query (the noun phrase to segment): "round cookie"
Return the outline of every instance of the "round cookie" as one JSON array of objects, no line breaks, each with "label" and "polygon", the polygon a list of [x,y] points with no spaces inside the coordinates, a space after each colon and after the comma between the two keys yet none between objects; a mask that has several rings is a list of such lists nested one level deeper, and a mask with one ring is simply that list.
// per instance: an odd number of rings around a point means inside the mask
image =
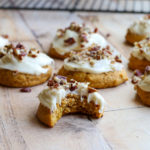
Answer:
[{"label": "round cookie", "polygon": [[138,42],[144,39],[149,36],[150,36],[150,15],[146,15],[138,21],[135,22],[128,28],[127,33],[125,37],[127,42],[131,43],[129,44],[134,44],[134,42]]},{"label": "round cookie", "polygon": [[85,49],[86,48],[90,47],[93,44],[98,44],[102,46],[100,47],[104,47],[106,46],[106,42],[104,38],[98,33],[98,29],[96,28],[95,27],[94,31],[90,31],[92,30],[84,25],[80,25],[73,22],[73,23],[70,24],[70,26],[64,29],[58,29],[57,33],[52,43],[51,44],[49,52],[49,55],[52,57],[60,59],[64,59],[68,57],[71,51],[76,51],[80,50],[80,51]]},{"label": "round cookie", "polygon": [[129,28],[125,37],[127,42],[128,42],[133,45],[135,42],[138,42],[146,38],[148,36],[144,35],[138,34],[131,31],[130,30]]},{"label": "round cookie", "polygon": [[131,53],[131,54],[129,61],[129,65],[128,63],[129,68],[133,70],[138,69],[142,71],[142,73],[145,69],[145,67],[150,65],[150,38],[147,38],[139,42],[135,42],[134,45],[134,47]]},{"label": "round cookie", "polygon": [[73,79],[80,82],[89,82],[90,87],[99,88],[104,88],[113,87],[121,84],[128,80],[128,78],[126,72],[123,67],[122,61],[119,55],[116,51],[112,50],[108,45],[106,48],[101,48],[100,46],[94,45],[93,46],[86,50],[76,53],[75,51],[71,56],[64,60],[64,64],[62,68],[58,71],[58,74],[61,75],[68,77],[68,79]]},{"label": "round cookie", "polygon": [[134,75],[132,81],[133,84],[135,84],[135,88],[137,92],[137,94],[140,98],[142,102],[146,105],[150,106],[150,66],[147,66],[145,69],[145,71],[143,75],[139,70],[136,70],[134,73]]},{"label": "round cookie", "polygon": [[67,82],[66,77],[56,75],[48,83],[49,88],[46,89],[41,92],[38,97],[39,97],[40,103],[38,108],[37,115],[38,119],[43,123],[49,126],[49,127],[53,127],[62,116],[68,114],[76,113],[80,113],[88,115],[95,118],[99,118],[103,116],[104,108],[104,102],[105,104],[103,97],[98,93],[96,89],[90,88],[87,83],[82,83],[72,80],[69,82]]},{"label": "round cookie", "polygon": [[8,70],[4,69],[0,69],[0,85],[2,85],[12,87],[28,87],[33,86],[44,83],[44,82],[48,80],[52,74],[52,67],[50,66],[43,66],[43,68],[47,68],[49,70],[45,73],[43,73],[39,75],[29,74],[13,71]]},{"label": "round cookie", "polygon": [[142,90],[138,85],[137,87],[136,90],[137,88],[137,93],[143,103],[144,104],[150,106],[150,92],[149,92]]},{"label": "round cookie", "polygon": [[33,49],[27,50],[22,44],[18,44],[15,46],[11,44],[9,45],[7,45],[0,50],[0,84],[3,85],[11,87],[27,87],[37,85],[42,83],[49,79],[52,73],[52,66],[53,60],[45,54],[35,49]]}]

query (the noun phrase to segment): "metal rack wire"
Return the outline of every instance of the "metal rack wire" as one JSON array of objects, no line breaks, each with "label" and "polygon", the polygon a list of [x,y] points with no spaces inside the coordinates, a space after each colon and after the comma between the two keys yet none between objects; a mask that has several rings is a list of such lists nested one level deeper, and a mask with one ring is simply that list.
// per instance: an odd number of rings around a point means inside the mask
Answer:
[{"label": "metal rack wire", "polygon": [[83,11],[102,12],[111,12],[130,13],[150,13],[150,0],[0,0],[0,9],[15,9],[34,10],[48,10],[67,11]]}]

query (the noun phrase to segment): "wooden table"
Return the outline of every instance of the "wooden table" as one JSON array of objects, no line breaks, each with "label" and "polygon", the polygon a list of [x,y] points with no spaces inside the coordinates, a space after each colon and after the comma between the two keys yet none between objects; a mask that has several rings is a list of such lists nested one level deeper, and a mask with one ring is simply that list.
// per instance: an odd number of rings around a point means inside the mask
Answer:
[{"label": "wooden table", "polygon": [[[44,88],[46,87],[46,83],[40,86],[32,87],[32,93],[21,93],[18,88],[12,88],[0,87],[0,150],[150,150],[150,108],[144,106],[139,100],[129,79],[129,81],[119,87],[99,90],[102,95],[103,95],[107,102],[103,119],[95,120],[82,115],[68,115],[59,120],[56,126],[52,129],[48,128],[39,122],[35,116],[39,102],[37,98],[38,93]],[[9,34],[11,41],[17,41],[22,42],[29,46],[35,47],[47,52],[50,44],[56,32],[57,28],[62,28],[68,25],[70,22],[75,21],[80,23],[85,22],[91,26],[96,26],[99,28],[103,35],[110,34],[108,40],[123,54],[127,61],[131,50],[131,47],[126,44],[124,38],[127,27],[141,15],[123,14],[83,13],[78,13],[38,11],[4,11],[0,10],[0,33],[5,34]],[[56,71],[61,67],[62,62],[56,59]],[[129,70],[128,71],[129,78],[132,74]]]}]

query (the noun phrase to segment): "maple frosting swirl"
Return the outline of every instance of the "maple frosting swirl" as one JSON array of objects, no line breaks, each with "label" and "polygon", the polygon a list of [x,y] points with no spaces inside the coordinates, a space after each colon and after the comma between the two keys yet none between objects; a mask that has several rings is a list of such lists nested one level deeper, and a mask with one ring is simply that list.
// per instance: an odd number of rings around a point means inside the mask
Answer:
[{"label": "maple frosting swirl", "polygon": [[5,69],[9,70],[23,73],[39,75],[40,74],[45,73],[48,71],[48,67],[45,67],[53,63],[53,61],[50,57],[43,53],[38,50],[34,49],[35,48],[30,49],[26,49],[22,44],[18,44],[15,46],[11,44],[7,45],[6,45],[1,49],[0,50],[0,69]]},{"label": "maple frosting swirl", "polygon": [[52,111],[56,110],[57,108],[57,104],[61,105],[62,98],[63,99],[67,97],[67,95],[75,95],[79,96],[81,101],[83,101],[86,96],[86,98],[88,103],[92,101],[97,105],[101,105],[100,106],[99,112],[102,113],[104,109],[105,100],[104,99],[98,92],[97,90],[92,88],[88,87],[88,83],[81,83],[74,80],[72,80],[69,82],[67,82],[66,78],[62,76],[56,75],[58,76],[54,76],[53,79],[48,82],[48,84],[49,88],[45,89],[40,93],[38,97],[40,101],[41,104],[48,108]]},{"label": "maple frosting swirl", "polygon": [[105,39],[98,33],[98,29],[96,27],[92,32],[91,29],[83,25],[79,25],[75,23],[71,23],[69,27],[64,29],[65,30],[61,29],[58,30],[55,38],[54,39],[52,43],[52,47],[55,48],[55,49],[58,53],[62,55],[66,53],[71,51],[72,50],[80,50],[84,48],[90,47],[93,44],[97,44],[102,46],[100,47],[106,47],[107,43]]},{"label": "maple frosting swirl", "polygon": [[95,73],[95,74],[107,72],[112,71],[119,71],[123,69],[123,65],[122,62],[121,57],[118,53],[110,48],[110,46],[108,46],[105,48],[101,48],[100,46],[96,45],[92,45],[91,47],[83,51],[79,52],[72,52],[72,55],[64,60],[64,67],[66,70],[73,71],[79,71],[89,73]]}]

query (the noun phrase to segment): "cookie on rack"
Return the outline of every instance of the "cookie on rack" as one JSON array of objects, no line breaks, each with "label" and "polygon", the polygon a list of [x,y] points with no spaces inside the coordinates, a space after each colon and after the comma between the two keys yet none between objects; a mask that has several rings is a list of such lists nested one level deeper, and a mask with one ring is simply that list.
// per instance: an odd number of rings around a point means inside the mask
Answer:
[{"label": "cookie on rack", "polygon": [[106,46],[106,42],[104,38],[98,33],[98,29],[96,27],[93,31],[88,27],[87,27],[84,25],[80,25],[74,22],[70,24],[70,26],[64,29],[58,29],[57,33],[50,47],[49,54],[50,56],[55,58],[64,59],[69,56],[70,52],[73,50],[82,50],[86,48],[87,48],[93,44],[99,44],[104,47]]},{"label": "cookie on rack", "polygon": [[92,88],[88,86],[88,83],[81,83],[74,80],[67,81],[66,77],[56,75],[51,79],[53,80],[49,80],[48,84],[48,88],[43,90],[39,95],[38,97],[40,101],[39,108],[38,106],[37,116],[40,121],[50,127],[53,127],[62,116],[68,114],[76,113],[80,113],[88,115],[95,118],[99,118],[103,116],[104,108],[104,104],[105,102],[103,97],[99,94],[97,90]]},{"label": "cookie on rack", "polygon": [[138,42],[144,39],[149,36],[150,36],[150,15],[146,15],[138,21],[135,22],[128,28],[126,36],[126,41],[132,44],[134,44],[134,42]]},{"label": "cookie on rack", "polygon": [[141,101],[146,105],[150,106],[150,66],[147,66],[145,69],[145,71],[143,75],[139,70],[135,70],[133,80],[132,78],[132,83],[136,84],[135,85],[135,88],[139,97],[140,97]]},{"label": "cookie on rack", "polygon": [[27,87],[37,85],[42,83],[49,79],[52,73],[52,65],[53,61],[50,57],[43,53],[38,50],[34,49],[35,48],[30,49],[26,49],[23,44],[18,44],[14,46],[13,44],[8,44],[10,45],[5,45],[4,47],[0,49],[0,84],[3,85],[11,87]]},{"label": "cookie on rack", "polygon": [[150,65],[150,38],[147,38],[139,42],[135,42],[134,47],[131,53],[131,55],[129,61],[129,68],[133,70],[138,69],[142,71],[144,71],[146,66]]},{"label": "cookie on rack", "polygon": [[59,70],[58,74],[64,76],[65,76],[69,79],[73,79],[80,82],[89,82],[90,87],[99,88],[105,88],[117,86],[124,82],[128,80],[128,78],[122,62],[122,59],[119,53],[112,49],[108,44],[106,48],[101,48],[100,46],[96,45],[92,45],[92,46],[85,50],[80,52],[72,52],[72,55],[64,60],[64,64],[62,68]]}]

